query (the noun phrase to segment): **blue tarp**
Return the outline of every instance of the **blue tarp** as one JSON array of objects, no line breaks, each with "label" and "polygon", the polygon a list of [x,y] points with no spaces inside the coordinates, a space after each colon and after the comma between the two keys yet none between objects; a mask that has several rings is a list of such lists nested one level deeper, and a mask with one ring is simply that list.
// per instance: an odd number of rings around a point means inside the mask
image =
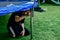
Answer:
[{"label": "blue tarp", "polygon": [[32,3],[28,2],[23,4],[17,5],[12,4],[11,6],[11,4],[5,7],[0,7],[0,16],[1,16],[14,12],[19,11],[23,11],[28,10],[36,6],[38,4],[31,2]]},{"label": "blue tarp", "polygon": [[1,1],[32,1],[30,0],[0,0]]}]

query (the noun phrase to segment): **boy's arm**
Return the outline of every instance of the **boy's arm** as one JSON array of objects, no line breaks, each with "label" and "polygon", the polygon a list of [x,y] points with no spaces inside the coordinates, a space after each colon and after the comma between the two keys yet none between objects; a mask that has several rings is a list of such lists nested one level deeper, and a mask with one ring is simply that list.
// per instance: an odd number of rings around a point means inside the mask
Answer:
[{"label": "boy's arm", "polygon": [[15,22],[18,22],[25,18],[25,16],[21,17],[17,15],[15,15]]},{"label": "boy's arm", "polygon": [[19,22],[20,21],[20,17],[17,15],[15,15],[15,22]]},{"label": "boy's arm", "polygon": [[10,26],[9,28],[10,32],[14,35],[9,34],[13,37],[16,37],[15,33],[12,27]]},{"label": "boy's arm", "polygon": [[23,29],[24,31],[24,23],[21,24]]}]

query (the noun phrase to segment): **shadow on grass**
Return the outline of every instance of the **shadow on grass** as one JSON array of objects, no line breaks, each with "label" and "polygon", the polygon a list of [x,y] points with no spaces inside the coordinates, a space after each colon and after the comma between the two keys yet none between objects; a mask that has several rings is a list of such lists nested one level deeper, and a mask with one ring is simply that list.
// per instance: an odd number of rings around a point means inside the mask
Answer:
[{"label": "shadow on grass", "polygon": [[7,33],[0,33],[0,40],[17,40],[18,38],[18,40],[22,38],[23,37],[17,37],[15,38],[9,37]]},{"label": "shadow on grass", "polygon": [[7,33],[0,33],[0,40],[9,40]]}]

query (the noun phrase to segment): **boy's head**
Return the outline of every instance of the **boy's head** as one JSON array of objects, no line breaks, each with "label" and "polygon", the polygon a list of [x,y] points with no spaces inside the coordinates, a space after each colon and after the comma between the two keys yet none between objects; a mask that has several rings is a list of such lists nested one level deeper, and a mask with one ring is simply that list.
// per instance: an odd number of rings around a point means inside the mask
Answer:
[{"label": "boy's head", "polygon": [[30,11],[22,11],[18,12],[15,12],[15,22],[18,22],[24,18],[26,17],[24,16],[29,16],[30,15]]},{"label": "boy's head", "polygon": [[20,17],[23,16],[30,16],[30,12],[31,14],[30,10],[26,10],[28,11],[22,11],[14,12],[14,14],[20,16]]}]

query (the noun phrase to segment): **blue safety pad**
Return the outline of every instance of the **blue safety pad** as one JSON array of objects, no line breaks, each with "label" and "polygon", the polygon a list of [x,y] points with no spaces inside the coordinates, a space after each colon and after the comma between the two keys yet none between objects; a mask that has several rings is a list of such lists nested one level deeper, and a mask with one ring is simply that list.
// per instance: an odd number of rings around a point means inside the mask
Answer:
[{"label": "blue safety pad", "polygon": [[[32,2],[31,3],[29,2],[26,3],[18,5],[11,4],[6,6],[7,7],[0,7],[0,16],[1,16],[11,13],[18,11],[24,11],[28,10],[36,6],[37,4]],[[35,6],[34,6],[34,5],[35,5]]]}]

